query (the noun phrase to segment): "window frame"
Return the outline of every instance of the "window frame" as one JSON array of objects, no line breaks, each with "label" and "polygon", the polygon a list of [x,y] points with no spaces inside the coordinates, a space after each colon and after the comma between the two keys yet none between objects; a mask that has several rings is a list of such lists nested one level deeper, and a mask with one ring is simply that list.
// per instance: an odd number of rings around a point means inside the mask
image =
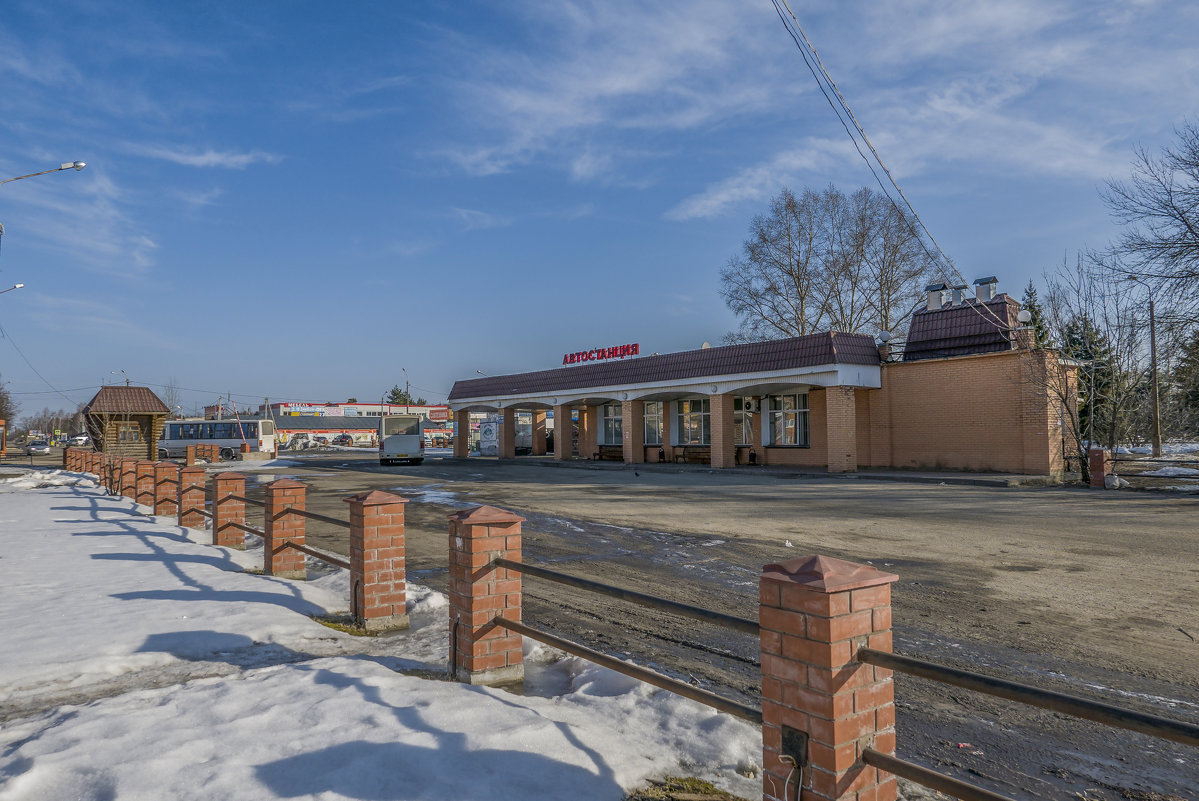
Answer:
[{"label": "window frame", "polygon": [[[768,398],[769,409],[767,413],[768,423],[769,447],[811,448],[810,415],[810,401],[808,391],[801,392],[772,395]],[[786,406],[789,399],[792,403],[791,407]],[[789,430],[791,436],[786,435]]]}]

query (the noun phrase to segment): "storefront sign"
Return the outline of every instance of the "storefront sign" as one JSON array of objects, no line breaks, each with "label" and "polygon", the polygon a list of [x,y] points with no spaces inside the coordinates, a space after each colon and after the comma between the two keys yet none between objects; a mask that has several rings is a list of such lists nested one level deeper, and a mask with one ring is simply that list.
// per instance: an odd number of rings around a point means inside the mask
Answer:
[{"label": "storefront sign", "polygon": [[626,344],[628,345],[615,346],[565,354],[562,364],[571,364],[595,361],[639,355],[639,343]]}]

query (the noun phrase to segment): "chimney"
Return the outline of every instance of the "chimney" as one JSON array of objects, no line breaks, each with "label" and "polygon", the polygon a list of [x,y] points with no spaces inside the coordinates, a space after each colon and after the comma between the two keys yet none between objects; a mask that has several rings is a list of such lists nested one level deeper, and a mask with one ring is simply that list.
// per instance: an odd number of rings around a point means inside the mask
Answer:
[{"label": "chimney", "polygon": [[959,306],[964,304],[968,296],[968,286],[964,285],[957,285],[952,288],[952,304]]},{"label": "chimney", "polygon": [[976,298],[980,301],[985,303],[995,298],[997,294],[997,279],[994,275],[974,280],[974,285],[976,289]]},{"label": "chimney", "polygon": [[928,285],[925,290],[927,294],[927,310],[932,311],[941,309],[945,303],[948,290],[946,284],[942,283],[938,283]]}]

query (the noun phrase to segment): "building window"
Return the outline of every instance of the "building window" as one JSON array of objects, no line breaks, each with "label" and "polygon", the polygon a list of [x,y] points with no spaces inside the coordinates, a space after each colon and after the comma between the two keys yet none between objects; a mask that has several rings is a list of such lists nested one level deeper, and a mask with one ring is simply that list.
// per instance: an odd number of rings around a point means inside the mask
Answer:
[{"label": "building window", "polygon": [[777,446],[809,446],[809,417],[807,392],[798,394],[770,396],[769,403],[770,444]]},{"label": "building window", "polygon": [[602,444],[611,445],[622,445],[622,404],[606,404],[601,407],[602,423]]},{"label": "building window", "polygon": [[663,402],[645,402],[644,407],[644,445],[662,445],[662,424]]},{"label": "building window", "polygon": [[736,445],[751,445],[756,444],[753,439],[752,409],[754,399],[750,397],[734,397],[734,432]]},{"label": "building window", "polygon": [[140,428],[136,422],[120,422],[118,425],[118,441],[124,443],[135,443],[141,441],[141,435]]},{"label": "building window", "polygon": [[710,402],[706,399],[677,401],[676,430],[677,434],[676,445],[710,445]]}]

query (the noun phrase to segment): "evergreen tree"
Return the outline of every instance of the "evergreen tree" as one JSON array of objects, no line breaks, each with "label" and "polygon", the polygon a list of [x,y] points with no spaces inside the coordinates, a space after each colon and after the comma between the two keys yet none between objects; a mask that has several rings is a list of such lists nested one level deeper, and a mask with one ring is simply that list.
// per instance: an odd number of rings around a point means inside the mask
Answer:
[{"label": "evergreen tree", "polygon": [[388,393],[386,399],[386,403],[401,405],[416,405],[420,406],[427,405],[427,400],[422,397],[414,399],[406,389],[402,389],[396,384]]},{"label": "evergreen tree", "polygon": [[1033,330],[1035,347],[1047,347],[1050,341],[1049,333],[1044,310],[1039,301],[1036,288],[1031,278],[1021,300],[1021,306],[1031,314],[1029,325]]},{"label": "evergreen tree", "polygon": [[1176,389],[1183,412],[1184,424],[1189,435],[1199,434],[1199,330],[1196,330],[1182,346],[1180,357],[1170,382]]},{"label": "evergreen tree", "polygon": [[1114,377],[1111,350],[1098,328],[1090,318],[1080,315],[1071,319],[1062,330],[1062,354],[1081,363],[1078,374],[1078,404],[1079,428],[1085,438],[1093,442],[1099,441],[1111,418],[1110,400]]}]

